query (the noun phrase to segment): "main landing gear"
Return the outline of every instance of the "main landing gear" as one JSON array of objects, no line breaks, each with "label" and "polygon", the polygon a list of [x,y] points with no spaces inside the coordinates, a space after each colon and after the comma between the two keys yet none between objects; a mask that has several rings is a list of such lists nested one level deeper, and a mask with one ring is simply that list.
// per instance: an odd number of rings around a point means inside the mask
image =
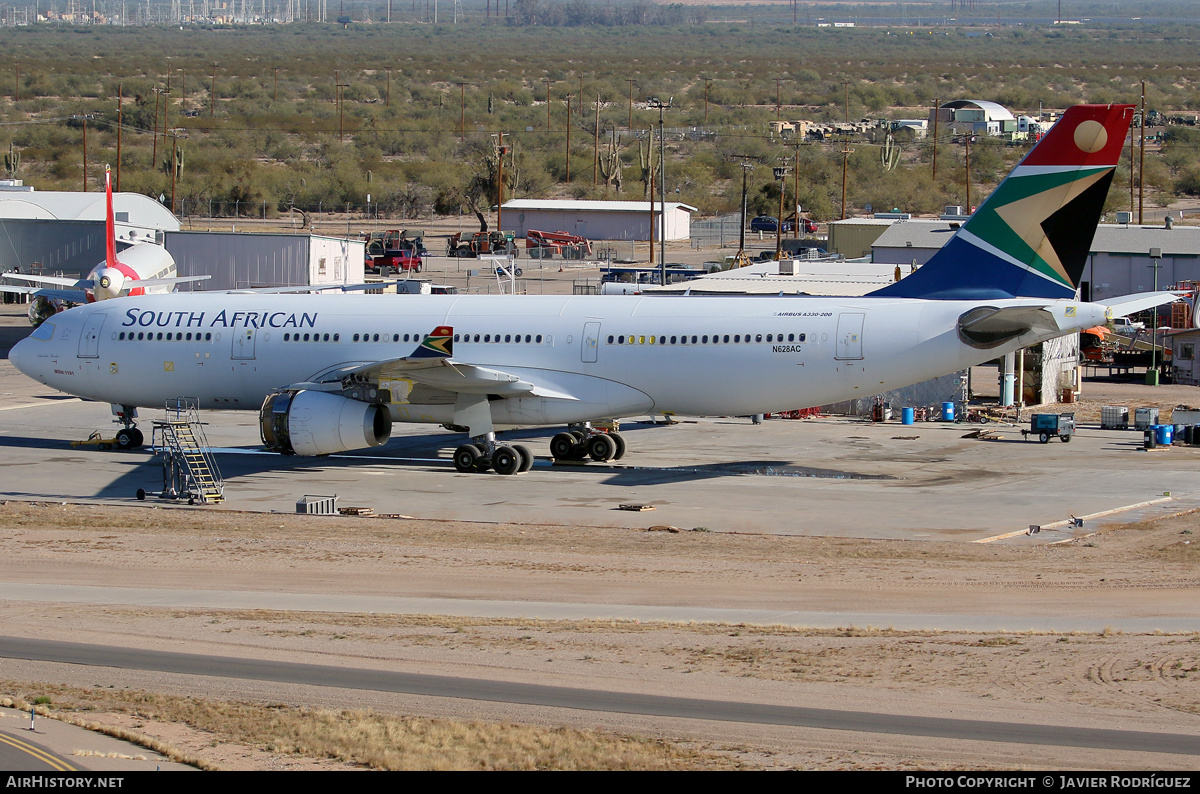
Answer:
[{"label": "main landing gear", "polygon": [[472,443],[462,445],[455,450],[453,460],[456,470],[461,473],[483,472],[493,468],[498,474],[509,475],[522,473],[530,470],[533,465],[533,454],[527,447],[518,444],[510,445],[496,442],[494,431],[472,439]]},{"label": "main landing gear", "polygon": [[589,457],[596,462],[603,462],[622,459],[626,451],[626,442],[617,430],[604,430],[593,428],[590,423],[570,425],[568,431],[555,435],[550,442],[551,455],[555,460],[570,461],[582,461]]},{"label": "main landing gear", "polygon": [[[497,442],[494,431],[471,438],[471,442],[458,447],[453,454],[454,468],[461,473],[484,472],[490,469],[504,475],[519,474],[530,470],[533,465],[533,455],[525,445]],[[593,428],[589,423],[570,425],[568,431],[555,435],[550,444],[551,455],[557,461],[583,461],[590,458],[594,461],[603,462],[622,459],[626,451],[626,444],[622,436],[615,430]]]}]

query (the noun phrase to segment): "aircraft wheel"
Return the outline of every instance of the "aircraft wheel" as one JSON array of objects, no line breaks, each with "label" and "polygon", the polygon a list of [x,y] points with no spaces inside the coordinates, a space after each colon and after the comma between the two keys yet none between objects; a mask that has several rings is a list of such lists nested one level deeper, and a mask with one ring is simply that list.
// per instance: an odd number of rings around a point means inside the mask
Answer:
[{"label": "aircraft wheel", "polygon": [[599,434],[591,437],[587,443],[587,447],[588,453],[593,460],[599,462],[604,462],[612,459],[616,451],[616,444],[605,434]]},{"label": "aircraft wheel", "polygon": [[588,444],[584,442],[573,446],[568,457],[569,460],[578,461],[584,461],[588,456]]},{"label": "aircraft wheel", "polygon": [[1050,437],[1048,433],[1043,432],[1039,436],[1039,441],[1044,444],[1049,442]]},{"label": "aircraft wheel", "polygon": [[144,435],[138,428],[134,427],[130,429],[132,437],[132,448],[137,449],[144,445]]},{"label": "aircraft wheel", "polygon": [[553,458],[562,460],[569,459],[573,448],[578,443],[576,439],[572,434],[563,432],[555,435],[550,442],[550,451]]},{"label": "aircraft wheel", "polygon": [[477,447],[472,444],[467,444],[456,448],[453,458],[454,465],[457,471],[461,473],[469,473],[475,471],[481,456]]},{"label": "aircraft wheel", "polygon": [[521,466],[518,473],[523,473],[532,469],[534,461],[533,455],[529,448],[523,445],[513,445],[513,449],[518,453],[521,459]]},{"label": "aircraft wheel", "polygon": [[129,429],[122,429],[116,433],[115,439],[117,448],[123,450],[128,450],[134,448],[134,440],[133,431]]},{"label": "aircraft wheel", "polygon": [[497,473],[504,475],[512,475],[516,474],[520,471],[522,463],[522,457],[517,451],[510,447],[498,447],[492,457],[492,465]]},{"label": "aircraft wheel", "polygon": [[613,460],[620,460],[625,454],[627,448],[626,443],[621,434],[614,432],[609,434],[609,436],[614,442],[617,450],[613,456]]}]

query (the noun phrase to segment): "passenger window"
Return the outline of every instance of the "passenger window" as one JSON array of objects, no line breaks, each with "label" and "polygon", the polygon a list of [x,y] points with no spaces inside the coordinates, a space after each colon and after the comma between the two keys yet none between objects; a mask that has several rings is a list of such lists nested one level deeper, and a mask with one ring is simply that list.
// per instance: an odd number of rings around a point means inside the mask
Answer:
[{"label": "passenger window", "polygon": [[[542,335],[538,335],[535,338],[537,343],[541,345],[543,339]],[[611,344],[611,340],[612,338],[610,335],[609,340]]]}]

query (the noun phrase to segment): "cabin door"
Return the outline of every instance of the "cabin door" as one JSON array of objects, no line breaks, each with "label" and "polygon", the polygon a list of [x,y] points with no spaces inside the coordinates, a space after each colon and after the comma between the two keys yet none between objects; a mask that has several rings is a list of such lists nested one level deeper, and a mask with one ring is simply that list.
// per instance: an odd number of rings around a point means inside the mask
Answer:
[{"label": "cabin door", "polygon": [[863,358],[862,336],[865,314],[861,313],[843,313],[839,315],[836,342],[836,349],[835,358],[839,360],[857,360]]},{"label": "cabin door", "polygon": [[597,322],[586,322],[582,338],[582,362],[587,363],[596,363],[598,359],[598,353],[601,323]]},{"label": "cabin door", "polygon": [[98,348],[101,329],[107,315],[103,313],[94,313],[87,320],[80,338],[78,353],[78,357],[85,358],[97,358],[99,354]]}]

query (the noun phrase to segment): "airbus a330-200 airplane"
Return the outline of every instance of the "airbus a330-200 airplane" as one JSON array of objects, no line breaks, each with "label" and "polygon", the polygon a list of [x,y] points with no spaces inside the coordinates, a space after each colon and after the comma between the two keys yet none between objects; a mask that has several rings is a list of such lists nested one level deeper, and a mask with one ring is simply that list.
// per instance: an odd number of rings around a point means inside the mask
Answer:
[{"label": "airbus a330-200 airplane", "polygon": [[209,275],[183,277],[177,276],[176,262],[164,247],[151,242],[136,243],[123,250],[118,258],[115,243],[115,226],[111,174],[106,169],[106,257],[81,279],[9,273],[3,274],[5,278],[19,280],[33,285],[0,284],[0,291],[33,296],[29,311],[30,322],[36,326],[68,305],[81,304],[121,297],[171,292],[177,284],[207,280]]},{"label": "airbus a330-200 airplane", "polygon": [[908,277],[864,297],[760,296],[397,296],[195,293],[130,297],[70,309],[48,320],[11,350],[10,359],[20,371],[54,388],[113,405],[126,422],[122,446],[141,439],[130,419],[132,406],[157,407],[182,395],[197,398],[201,408],[259,410],[262,441],[270,451],[316,456],[385,444],[394,422],[437,423],[469,434],[453,455],[457,470],[515,474],[532,466],[530,451],[495,437],[503,426],[568,425],[550,444],[554,457],[605,460],[623,455],[625,442],[591,422],[661,412],[689,415],[745,415],[810,406],[886,391],[963,369],[1014,350],[1176,299],[1172,292],[1146,293],[1107,304],[1077,302],[1076,289],[1131,118],[1133,105],[1073,106],[931,261]]}]

